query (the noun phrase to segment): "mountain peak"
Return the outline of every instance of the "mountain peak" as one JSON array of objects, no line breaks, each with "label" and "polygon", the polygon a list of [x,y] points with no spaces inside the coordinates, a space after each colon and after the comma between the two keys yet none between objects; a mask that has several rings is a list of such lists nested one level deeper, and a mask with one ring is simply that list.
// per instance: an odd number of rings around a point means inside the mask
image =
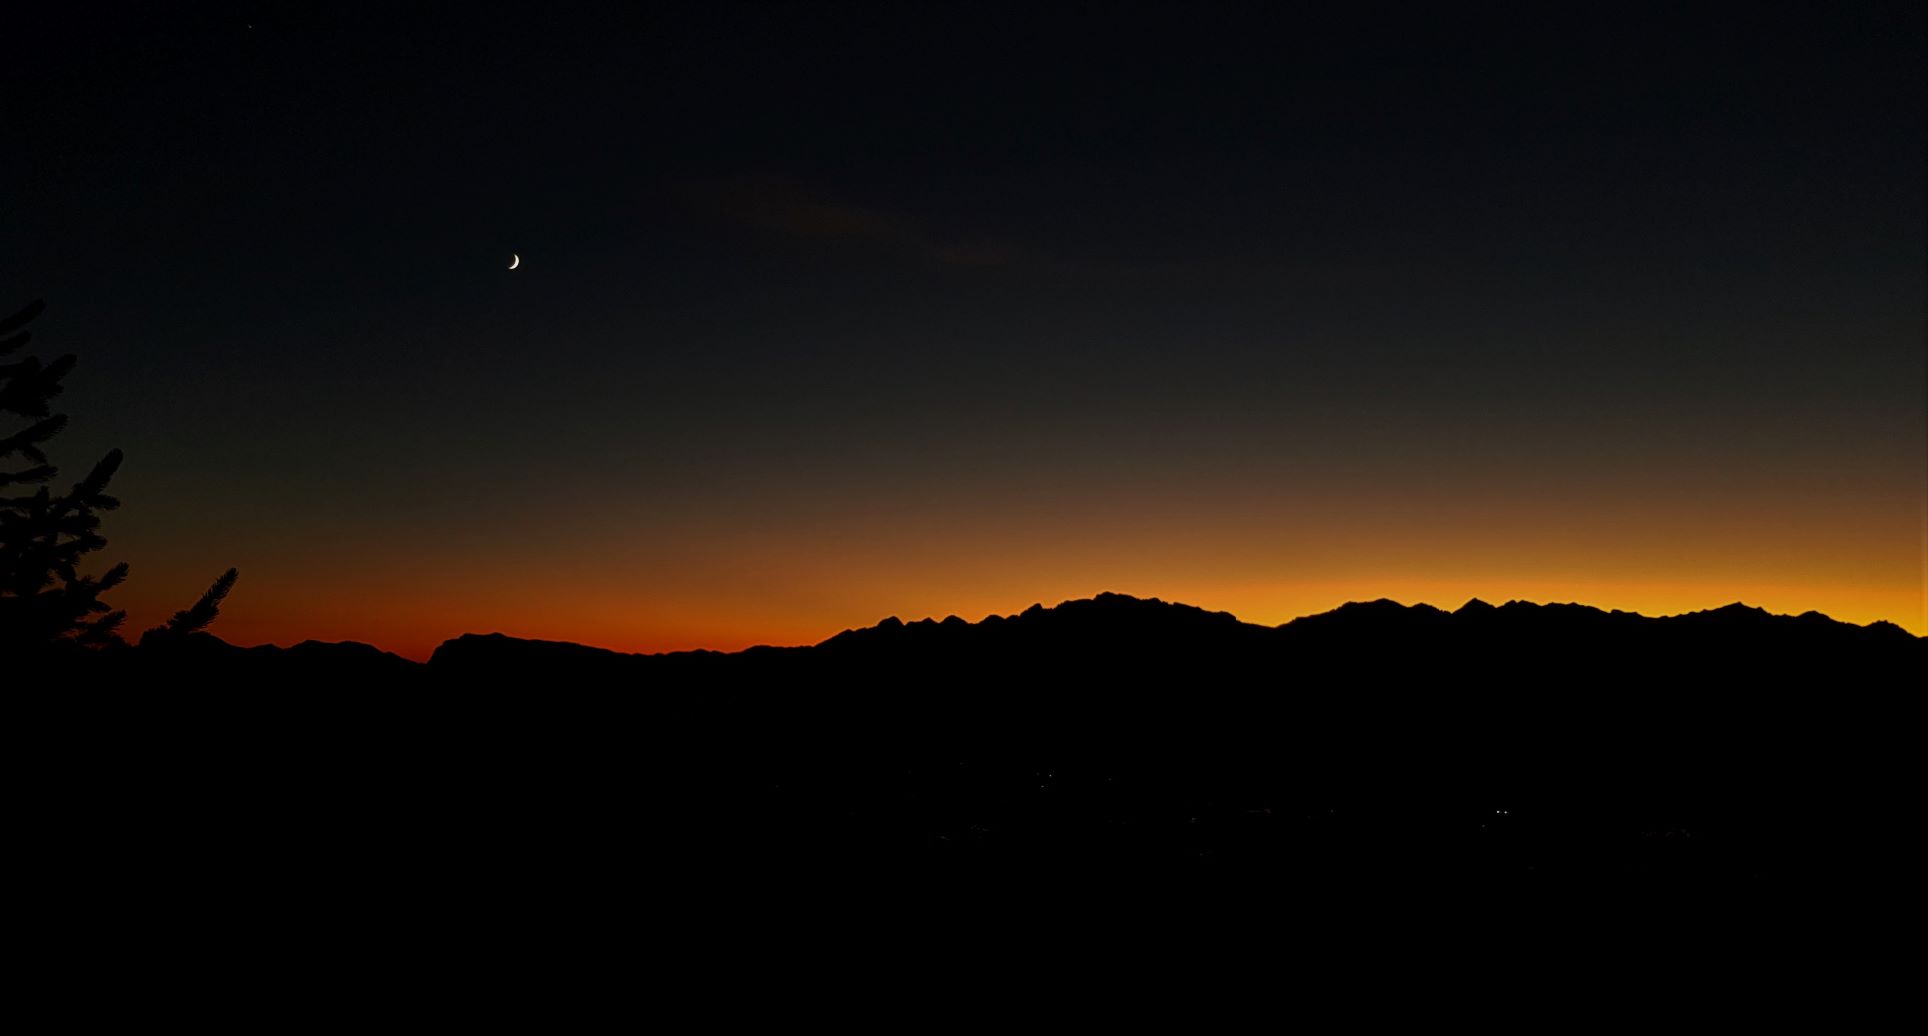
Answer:
[{"label": "mountain peak", "polygon": [[1763,608],[1746,605],[1742,602],[1737,601],[1719,607],[1686,613],[1676,617],[1691,619],[1746,620],[1771,617],[1769,613]]}]

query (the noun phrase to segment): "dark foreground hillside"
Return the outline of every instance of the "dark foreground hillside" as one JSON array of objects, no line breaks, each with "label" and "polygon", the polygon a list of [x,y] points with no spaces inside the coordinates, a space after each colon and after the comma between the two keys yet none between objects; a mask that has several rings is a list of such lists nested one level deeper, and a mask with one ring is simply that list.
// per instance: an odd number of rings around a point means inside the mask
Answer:
[{"label": "dark foreground hillside", "polygon": [[1893,870],[1907,722],[1928,656],[1928,642],[1898,630],[1731,608],[1659,620],[1568,605],[1470,604],[1454,613],[1374,601],[1269,629],[1182,605],[1105,595],[979,623],[886,621],[807,648],[637,656],[487,635],[450,640],[423,666],[357,644],[238,649],[208,637],[50,663],[64,684],[34,683],[29,804],[70,866],[112,888],[304,889],[317,900],[545,892],[563,900],[647,897],[665,914],[879,889],[937,872],[948,882],[1033,879],[1168,889],[1179,874],[1260,883],[1291,902],[1518,891],[1549,895],[1813,896]]}]

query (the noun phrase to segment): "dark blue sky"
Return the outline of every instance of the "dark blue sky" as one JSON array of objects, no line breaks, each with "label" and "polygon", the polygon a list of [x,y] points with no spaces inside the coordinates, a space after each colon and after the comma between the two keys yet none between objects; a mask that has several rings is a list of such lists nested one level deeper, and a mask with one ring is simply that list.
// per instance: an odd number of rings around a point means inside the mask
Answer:
[{"label": "dark blue sky", "polygon": [[[1501,577],[1648,602],[1749,587],[1870,618],[1918,602],[1924,441],[1922,20],[1910,5],[1449,9],[1148,6],[698,4],[667,12],[514,5],[89,10],[26,16],[5,60],[11,145],[0,172],[0,279],[19,300],[46,297],[45,347],[79,353],[60,460],[75,467],[112,444],[129,452],[110,539],[137,568],[129,596],[177,599],[232,562],[274,617],[258,634],[286,639],[308,621],[379,642],[435,637],[392,614],[358,627],[348,602],[376,588],[431,615],[436,583],[499,571],[497,606],[579,618],[636,588],[635,626],[701,614],[683,637],[756,638],[1016,596],[1012,609],[1074,582],[1296,602],[1402,572],[1441,591]],[[1485,516],[1486,532],[1438,533],[1438,509]],[[1172,551],[1172,536],[1222,543],[1224,557]],[[922,533],[857,536],[882,514]],[[803,570],[742,560],[822,555]],[[1159,499],[1196,503],[1146,525]],[[1542,543],[1552,507],[1572,531]],[[1383,550],[1349,538],[1378,528]]]}]

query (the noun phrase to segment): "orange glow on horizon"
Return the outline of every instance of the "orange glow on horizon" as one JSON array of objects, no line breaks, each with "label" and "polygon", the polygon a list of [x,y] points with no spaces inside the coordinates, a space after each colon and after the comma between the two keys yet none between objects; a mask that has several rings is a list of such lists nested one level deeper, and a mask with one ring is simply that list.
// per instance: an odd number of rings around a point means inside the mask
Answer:
[{"label": "orange glow on horizon", "polygon": [[[1920,608],[1919,593],[1908,586],[1879,591],[1795,585],[1718,586],[1677,583],[1564,583],[1491,580],[1319,581],[1296,585],[1152,585],[1124,581],[1078,589],[1054,588],[1027,593],[961,595],[940,607],[937,593],[907,595],[897,601],[863,593],[815,614],[773,615],[767,609],[687,608],[610,600],[588,602],[573,598],[574,609],[532,609],[513,601],[447,603],[431,611],[400,600],[372,610],[344,600],[331,607],[318,600],[236,600],[212,630],[236,644],[276,643],[285,646],[304,640],[358,640],[422,661],[442,642],[467,633],[502,633],[521,638],[570,641],[619,651],[646,653],[699,649],[734,651],[760,644],[786,646],[818,643],[845,629],[872,625],[891,614],[907,621],[956,614],[974,622],[992,614],[1012,615],[1038,602],[1047,606],[1111,591],[1229,612],[1246,622],[1273,626],[1350,602],[1382,598],[1455,610],[1474,596],[1496,605],[1514,599],[1543,603],[1575,603],[1657,617],[1714,608],[1737,601],[1781,615],[1816,610],[1838,620],[1863,624],[1885,619],[1922,636],[1924,623],[1897,621],[1910,605]],[[162,620],[159,611],[131,631]]]},{"label": "orange glow on horizon", "polygon": [[1919,486],[1825,471],[1810,485],[1696,485],[1714,479],[1697,471],[1651,472],[1623,484],[1574,476],[1511,484],[1499,478],[1230,477],[1213,471],[1193,478],[1149,469],[1096,478],[1014,478],[982,485],[929,475],[867,490],[760,487],[757,499],[673,511],[652,501],[587,509],[562,527],[548,514],[504,513],[472,528],[269,530],[253,540],[146,538],[140,525],[112,535],[135,569],[113,603],[130,610],[131,636],[186,605],[229,564],[242,578],[211,631],[235,644],[358,640],[419,660],[448,638],[491,632],[637,652],[811,644],[889,616],[979,619],[1110,591],[1194,605],[1268,625],[1378,597],[1454,610],[1469,599],[1568,602],[1659,616],[1741,603],[1788,615],[1813,610],[1850,623],[1890,622],[1928,636],[1928,604],[1923,595]]}]

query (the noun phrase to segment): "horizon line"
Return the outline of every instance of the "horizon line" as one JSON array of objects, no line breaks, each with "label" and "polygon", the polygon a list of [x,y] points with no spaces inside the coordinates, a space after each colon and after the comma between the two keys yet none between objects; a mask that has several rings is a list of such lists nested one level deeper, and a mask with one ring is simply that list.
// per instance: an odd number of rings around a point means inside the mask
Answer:
[{"label": "horizon line", "polygon": [[[1612,615],[1627,615],[1656,621],[1739,608],[1777,618],[1799,618],[1811,615],[1856,628],[1891,626],[1918,640],[1928,640],[1928,635],[1915,634],[1899,623],[1884,618],[1861,624],[1839,619],[1813,608],[1799,613],[1774,612],[1738,599],[1724,604],[1657,615],[1572,601],[1534,601],[1515,597],[1494,605],[1475,595],[1456,607],[1444,607],[1420,599],[1409,604],[1390,597],[1347,600],[1322,611],[1309,612],[1274,624],[1251,622],[1232,612],[1156,596],[1142,596],[1106,590],[1083,597],[1067,598],[1048,606],[1039,601],[1010,613],[990,612],[978,620],[966,620],[956,613],[905,620],[893,613],[861,626],[849,626],[807,643],[789,644],[757,642],[732,650],[704,647],[681,648],[659,651],[633,651],[578,641],[522,636],[497,630],[463,632],[439,640],[437,648],[465,637],[500,637],[534,643],[565,644],[626,656],[645,657],[699,653],[732,654],[755,649],[797,650],[819,646],[843,634],[879,627],[894,620],[904,626],[945,623],[953,617],[973,627],[993,618],[1008,620],[1038,609],[1050,611],[1067,605],[1113,597],[1194,609],[1211,614],[1227,615],[1240,623],[1267,629],[1279,629],[1305,619],[1331,614],[1350,606],[1389,603],[1407,609],[1426,607],[1444,614],[1457,614],[1477,602],[1497,609],[1516,604],[1537,607],[1577,607]],[[420,663],[429,661],[358,640],[324,641],[306,638],[287,644],[272,641],[240,646],[285,648],[304,643],[359,644]]]}]

